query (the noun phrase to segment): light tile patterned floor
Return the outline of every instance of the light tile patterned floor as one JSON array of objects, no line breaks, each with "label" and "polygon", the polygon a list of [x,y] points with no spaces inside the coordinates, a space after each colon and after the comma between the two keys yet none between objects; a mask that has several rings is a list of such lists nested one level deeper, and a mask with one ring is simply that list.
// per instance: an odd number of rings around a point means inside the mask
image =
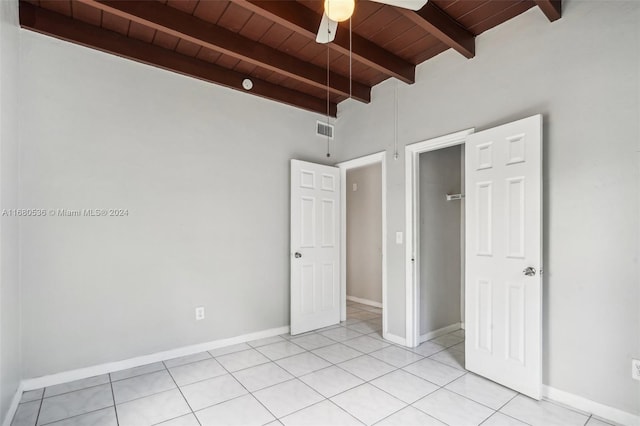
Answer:
[{"label": "light tile patterned floor", "polygon": [[237,345],[24,393],[11,426],[55,425],[60,426],[142,426],[159,424],[165,426],[254,425],[428,425],[532,425],[593,426],[606,424],[597,418],[544,401],[535,401],[464,370],[464,330],[458,330],[409,350],[381,339],[381,309],[349,302],[347,322],[300,336],[283,335]]}]

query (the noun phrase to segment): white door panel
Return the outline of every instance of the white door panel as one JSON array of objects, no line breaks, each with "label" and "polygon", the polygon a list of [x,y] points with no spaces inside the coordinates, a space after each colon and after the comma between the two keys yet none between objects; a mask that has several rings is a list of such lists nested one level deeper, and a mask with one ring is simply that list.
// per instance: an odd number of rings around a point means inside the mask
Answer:
[{"label": "white door panel", "polygon": [[[467,138],[466,149],[466,279],[465,292],[467,299],[465,305],[466,337],[466,368],[499,383],[537,399],[541,398],[541,344],[542,281],[540,274],[542,266],[542,219],[541,215],[542,197],[541,175],[542,167],[542,117],[538,115],[471,135]],[[535,268],[535,275],[527,276],[524,272],[527,267]]]},{"label": "white door panel", "polygon": [[339,172],[338,168],[295,160],[291,160],[291,334],[298,334],[338,323],[340,319],[339,240],[339,207],[340,197]]}]

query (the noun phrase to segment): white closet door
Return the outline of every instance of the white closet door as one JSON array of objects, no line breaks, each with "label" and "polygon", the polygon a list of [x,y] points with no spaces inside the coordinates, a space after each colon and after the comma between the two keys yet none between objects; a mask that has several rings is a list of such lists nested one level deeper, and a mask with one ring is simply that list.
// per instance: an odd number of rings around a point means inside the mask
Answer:
[{"label": "white closet door", "polygon": [[541,182],[542,160],[542,117],[539,115],[470,135],[466,144],[466,284],[465,288],[466,362],[467,369],[536,399],[541,398],[542,292],[541,270],[542,266],[542,186]]}]

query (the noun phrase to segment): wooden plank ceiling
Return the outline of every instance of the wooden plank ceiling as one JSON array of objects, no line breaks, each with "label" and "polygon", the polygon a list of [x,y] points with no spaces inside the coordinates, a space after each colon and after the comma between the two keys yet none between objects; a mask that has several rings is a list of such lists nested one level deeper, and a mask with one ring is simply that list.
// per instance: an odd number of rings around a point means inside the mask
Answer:
[{"label": "wooden plank ceiling", "polygon": [[[20,24],[24,28],[221,85],[312,111],[335,116],[338,103],[350,97],[361,102],[371,102],[371,88],[390,77],[394,77],[408,84],[415,82],[415,66],[451,48],[468,58],[475,56],[475,37],[537,5],[551,22],[561,17],[561,0],[431,0],[418,12],[364,0],[357,1],[349,33],[349,21],[340,24],[334,42],[327,45],[315,43],[315,37],[323,11],[322,0],[160,0],[156,1],[94,0],[20,0]],[[242,88],[244,78],[252,79],[253,87],[249,92]]]}]

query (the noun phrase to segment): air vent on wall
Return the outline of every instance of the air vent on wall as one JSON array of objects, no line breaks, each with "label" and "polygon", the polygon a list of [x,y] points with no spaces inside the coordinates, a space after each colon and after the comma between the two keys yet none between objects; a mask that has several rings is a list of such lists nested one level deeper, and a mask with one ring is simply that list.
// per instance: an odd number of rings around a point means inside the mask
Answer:
[{"label": "air vent on wall", "polygon": [[330,124],[319,121],[317,121],[316,132],[317,136],[328,137],[329,139],[333,139],[334,131],[334,126]]}]

